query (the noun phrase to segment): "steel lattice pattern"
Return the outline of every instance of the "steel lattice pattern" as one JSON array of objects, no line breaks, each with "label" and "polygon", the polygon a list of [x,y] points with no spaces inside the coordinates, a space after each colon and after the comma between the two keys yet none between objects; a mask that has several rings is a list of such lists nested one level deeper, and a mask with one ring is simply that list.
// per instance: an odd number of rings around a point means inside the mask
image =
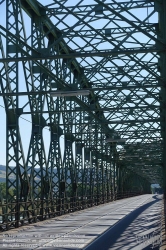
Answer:
[{"label": "steel lattice pattern", "polygon": [[[95,0],[38,1],[34,0],[7,0],[0,2],[0,6],[6,13],[6,24],[0,21],[0,86],[7,117],[7,188],[16,190],[16,200],[26,201],[38,199],[55,199],[69,197],[83,197],[103,194],[109,197],[119,192],[137,189],[146,192],[150,183],[162,183],[162,176],[164,140],[165,76],[165,35],[164,18],[166,7],[164,0],[145,1]],[[20,132],[19,123],[22,116],[27,117],[32,124],[32,131],[27,154],[24,153],[24,146],[21,141],[23,136]],[[50,140],[49,150],[45,150],[45,141],[42,133],[45,128],[49,128]],[[25,204],[21,205],[25,210],[29,208],[41,209],[39,214],[43,215],[43,203],[39,207],[35,202],[30,205]],[[7,191],[7,204],[13,200],[13,195]],[[65,92],[66,96],[52,97],[58,91],[61,95]],[[12,210],[13,205],[9,204],[6,209]],[[76,96],[71,94],[72,90],[76,92]]]}]

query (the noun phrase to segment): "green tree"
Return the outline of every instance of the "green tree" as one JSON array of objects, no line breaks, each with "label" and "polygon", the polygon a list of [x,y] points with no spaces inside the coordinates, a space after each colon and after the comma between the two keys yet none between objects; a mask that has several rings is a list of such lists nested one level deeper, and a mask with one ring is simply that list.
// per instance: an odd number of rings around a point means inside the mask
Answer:
[{"label": "green tree", "polygon": [[[6,199],[6,183],[0,183],[0,190],[1,198]],[[10,188],[8,191],[11,196],[15,195],[14,194],[14,189]]]}]

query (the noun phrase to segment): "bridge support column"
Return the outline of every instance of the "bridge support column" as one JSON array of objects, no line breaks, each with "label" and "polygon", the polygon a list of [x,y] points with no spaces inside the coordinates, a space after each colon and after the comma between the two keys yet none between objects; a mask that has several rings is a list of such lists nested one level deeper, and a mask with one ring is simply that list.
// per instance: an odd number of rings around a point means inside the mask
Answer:
[{"label": "bridge support column", "polygon": [[166,4],[165,0],[161,0],[163,1],[157,1],[157,6],[159,7],[155,10],[157,10],[159,14],[159,27],[157,35],[158,35],[158,39],[163,43],[163,47],[160,42],[160,45],[157,44],[158,47],[159,45],[161,49],[165,48],[163,49],[165,50],[160,53],[159,54],[160,57],[159,62],[159,69],[162,79],[162,81],[163,87],[161,87],[160,98],[160,106],[161,126],[161,133],[163,140],[163,186],[164,196],[166,200],[166,107],[166,90],[165,86],[166,82],[166,69],[165,71],[166,63],[166,53],[165,49],[166,45]]}]

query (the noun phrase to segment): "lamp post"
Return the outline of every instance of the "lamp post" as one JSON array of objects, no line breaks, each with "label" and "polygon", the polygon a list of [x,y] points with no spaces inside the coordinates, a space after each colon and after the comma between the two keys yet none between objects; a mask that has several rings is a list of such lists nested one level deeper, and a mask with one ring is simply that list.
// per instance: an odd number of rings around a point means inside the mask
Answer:
[{"label": "lamp post", "polygon": [[[126,140],[127,139],[121,138],[118,136],[113,136],[111,137],[106,139],[106,143],[109,143],[113,145],[114,147],[114,153],[112,150],[111,154],[113,154],[113,163],[112,161],[113,165],[113,199],[114,201],[117,197],[116,196],[116,191],[120,188],[121,175],[119,165],[116,164],[118,163],[117,154],[116,145],[121,145],[125,144]],[[116,180],[116,184],[115,182]]]},{"label": "lamp post", "polygon": [[86,96],[90,94],[90,91],[88,90],[77,90],[71,91],[72,90],[68,91],[56,91],[50,92],[50,95],[53,97],[61,97],[80,96],[78,95]]},{"label": "lamp post", "polygon": [[[66,102],[68,97],[87,96],[90,94],[90,90],[79,89],[73,90],[64,89],[62,90],[54,90],[49,92],[49,93],[52,98],[57,97],[62,98],[61,109],[62,117],[63,123],[62,121],[62,126],[64,126],[64,135],[65,139],[64,144],[64,157],[63,162],[66,174],[64,174],[64,178],[63,183],[64,183],[63,194],[63,198],[62,200],[64,201],[65,196],[67,188],[71,187],[71,190],[69,196],[71,196],[70,199],[70,206],[69,204],[70,209],[74,210],[77,203],[75,203],[77,194],[78,181],[79,177],[79,172],[78,168],[76,171],[75,167],[72,150],[72,144],[75,140],[73,136],[72,137],[73,130],[72,132],[72,127],[74,123],[72,117],[72,115],[70,115],[71,107],[75,110],[75,106],[71,101],[68,107],[70,107],[70,111],[66,114],[67,110],[66,106]],[[71,179],[71,183],[70,185],[68,181],[70,177]],[[60,202],[59,203],[59,207],[61,207]],[[81,149],[81,155],[82,153],[82,147]],[[78,173],[78,179],[76,176]],[[79,158],[81,158],[80,155]],[[70,172],[70,174],[67,173]]]}]

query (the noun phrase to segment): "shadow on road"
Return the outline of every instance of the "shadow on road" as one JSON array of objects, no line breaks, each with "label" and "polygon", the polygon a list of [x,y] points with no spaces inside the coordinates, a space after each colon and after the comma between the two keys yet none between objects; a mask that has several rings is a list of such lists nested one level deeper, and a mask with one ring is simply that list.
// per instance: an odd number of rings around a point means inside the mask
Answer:
[{"label": "shadow on road", "polygon": [[122,250],[122,249],[126,250],[130,249],[137,250],[145,249],[143,250],[158,250],[161,243],[160,236],[160,225],[159,227],[160,219],[160,214],[159,207],[157,210],[157,203],[162,200],[156,195],[152,197],[154,200],[136,209],[125,217],[112,227],[111,227],[103,234],[83,250],[106,250],[111,249]]}]

